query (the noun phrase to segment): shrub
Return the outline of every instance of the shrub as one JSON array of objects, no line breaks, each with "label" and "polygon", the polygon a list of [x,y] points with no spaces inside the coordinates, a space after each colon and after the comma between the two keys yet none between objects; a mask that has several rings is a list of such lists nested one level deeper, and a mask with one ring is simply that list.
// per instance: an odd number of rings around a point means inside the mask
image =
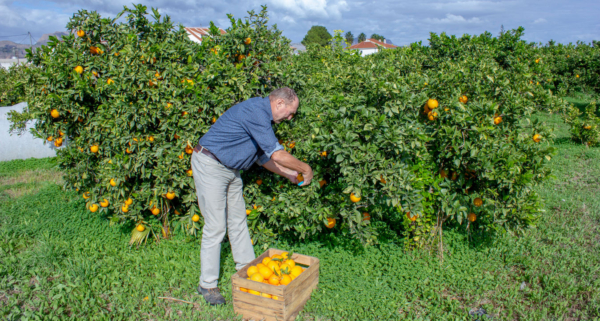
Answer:
[{"label": "shrub", "polygon": [[[316,175],[312,185],[300,188],[255,166],[243,174],[245,199],[250,210],[249,222],[254,242],[266,243],[284,233],[300,239],[330,230],[348,234],[372,245],[387,231],[405,232],[417,244],[424,244],[445,224],[490,231],[505,230],[516,231],[535,224],[542,205],[533,187],[549,175],[547,165],[553,150],[547,143],[552,134],[548,127],[530,117],[543,106],[563,107],[550,91],[531,84],[531,63],[506,57],[512,63],[504,66],[498,60],[497,43],[486,36],[458,38],[432,35],[431,48],[416,44],[362,58],[356,51],[315,47],[295,57],[290,54],[289,42],[276,28],[267,26],[266,8],[244,21],[229,16],[232,25],[223,36],[213,24],[211,36],[200,45],[189,42],[182,27],[176,30],[168,17],[161,17],[155,9],[150,22],[145,7],[126,8],[116,19],[103,19],[96,12],[79,11],[66,27],[74,32],[27,56],[40,71],[29,94],[29,111],[13,119],[37,119],[35,133],[42,138],[68,136],[69,144],[57,153],[69,187],[76,188],[87,201],[87,207],[110,217],[111,223],[129,222],[137,227],[132,232],[132,242],[142,243],[148,236],[167,237],[177,225],[193,235],[201,226],[192,177],[188,177],[190,150],[221,114],[234,104],[254,96],[266,96],[274,87],[289,86],[297,90],[301,104],[296,119],[276,126],[276,133],[288,151],[312,166]],[[516,36],[502,41],[520,47],[520,38]],[[115,22],[126,13],[125,23]],[[450,55],[444,48],[453,48]]]},{"label": "shrub", "polygon": [[596,102],[592,101],[586,108],[584,117],[581,117],[582,113],[578,108],[571,106],[568,113],[565,118],[565,122],[570,125],[570,130],[573,140],[589,146],[594,146],[600,144],[600,118],[596,114]]},{"label": "shrub", "polygon": [[17,64],[5,69],[0,67],[0,106],[6,106],[13,105],[25,101],[25,94],[28,81],[28,75],[29,67],[25,64]]}]

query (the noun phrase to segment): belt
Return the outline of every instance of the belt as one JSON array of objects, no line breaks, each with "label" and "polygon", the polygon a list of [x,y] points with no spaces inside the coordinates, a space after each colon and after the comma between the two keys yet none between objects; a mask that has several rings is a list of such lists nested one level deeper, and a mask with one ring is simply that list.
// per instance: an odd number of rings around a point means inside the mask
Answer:
[{"label": "belt", "polygon": [[196,152],[200,152],[215,160],[220,163],[222,162],[213,154],[205,148],[199,144],[194,148],[195,153]]}]

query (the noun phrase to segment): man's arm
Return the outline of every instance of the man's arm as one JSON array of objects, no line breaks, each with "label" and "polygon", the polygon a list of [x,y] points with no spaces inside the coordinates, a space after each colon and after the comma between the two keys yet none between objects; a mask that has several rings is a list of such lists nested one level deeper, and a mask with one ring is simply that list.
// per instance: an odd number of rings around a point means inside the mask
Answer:
[{"label": "man's arm", "polygon": [[274,152],[271,156],[271,160],[283,167],[303,174],[304,182],[301,186],[309,185],[313,177],[313,172],[310,166],[305,163],[300,161],[296,158],[284,150],[279,150]]},{"label": "man's arm", "polygon": [[291,182],[295,184],[299,183],[298,178],[297,180],[298,172],[282,166],[271,159],[262,165],[263,167],[272,172],[281,176],[288,178]]}]

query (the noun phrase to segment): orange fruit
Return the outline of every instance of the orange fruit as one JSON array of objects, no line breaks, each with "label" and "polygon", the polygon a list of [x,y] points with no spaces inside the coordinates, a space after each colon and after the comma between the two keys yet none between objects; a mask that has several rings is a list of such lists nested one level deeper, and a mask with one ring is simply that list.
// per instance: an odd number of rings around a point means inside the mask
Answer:
[{"label": "orange fruit", "polygon": [[200,216],[196,214],[194,216],[193,214],[192,221],[194,222],[198,222],[200,220]]},{"label": "orange fruit", "polygon": [[451,180],[456,181],[458,178],[458,173],[453,171],[451,174]]},{"label": "orange fruit", "polygon": [[251,294],[260,296],[261,293],[257,291],[248,289],[248,293]]},{"label": "orange fruit", "polygon": [[78,66],[74,68],[74,71],[78,73],[78,74],[82,74],[83,72],[83,68],[82,66]]},{"label": "orange fruit", "polygon": [[275,260],[269,260],[265,265],[272,270],[276,269],[274,268],[275,266],[279,267],[280,266],[280,262]]},{"label": "orange fruit", "polygon": [[58,147],[62,146],[63,140],[61,137],[58,137],[54,142],[54,146],[57,147]]},{"label": "orange fruit", "polygon": [[474,205],[478,207],[482,206],[483,202],[481,198],[476,198],[474,201]]},{"label": "orange fruit", "polygon": [[192,154],[193,150],[194,149],[189,146],[188,146],[185,148],[185,152],[188,154]]},{"label": "orange fruit", "polygon": [[351,193],[350,198],[350,200],[354,203],[359,202],[361,199],[361,197],[358,197],[353,194],[355,193]]},{"label": "orange fruit", "polygon": [[145,230],[145,226],[141,224],[136,227],[137,231],[142,232],[146,231]]},{"label": "orange fruit", "polygon": [[263,282],[264,280],[264,278],[262,274],[258,273],[255,273],[250,276],[250,278],[251,280],[257,282]]},{"label": "orange fruit", "polygon": [[468,99],[466,95],[462,95],[459,99],[459,102],[464,103],[465,103],[469,100]]},{"label": "orange fruit", "polygon": [[291,259],[288,259],[284,260],[283,264],[286,264],[292,268],[296,265],[295,261]]},{"label": "orange fruit", "polygon": [[274,271],[265,266],[266,267],[263,267],[259,268],[259,273],[264,277],[262,278],[267,279],[272,275]]},{"label": "orange fruit", "polygon": [[216,117],[213,117],[212,119],[212,123],[215,123],[216,121]]},{"label": "orange fruit", "polygon": [[589,130],[593,127],[590,125],[586,125],[585,124],[584,129]]},{"label": "orange fruit", "polygon": [[541,135],[537,134],[536,133],[533,137],[534,142],[539,143],[541,141],[542,137]]},{"label": "orange fruit", "polygon": [[121,208],[122,212],[127,213],[128,211],[128,205],[123,205]]},{"label": "orange fruit", "polygon": [[336,224],[336,219],[334,218],[327,218],[327,222],[326,227],[330,229],[333,228]]},{"label": "orange fruit", "polygon": [[117,183],[114,179],[110,179],[110,180],[109,184],[114,187],[118,184]]},{"label": "orange fruit", "polygon": [[266,267],[268,266],[262,263],[259,263],[255,266],[260,270],[261,267]]},{"label": "orange fruit", "polygon": [[262,263],[268,267],[268,263],[272,260],[270,257],[265,257],[262,261]]},{"label": "orange fruit", "polygon": [[96,212],[98,210],[98,206],[97,204],[93,204],[89,206],[89,210],[92,212]]},{"label": "orange fruit", "polygon": [[160,209],[156,207],[152,207],[154,208],[151,208],[151,212],[153,215],[157,215],[160,214]]},{"label": "orange fruit", "polygon": [[193,172],[192,169],[190,169],[186,171],[187,176],[191,177],[193,176]]},{"label": "orange fruit", "polygon": [[577,73],[576,78],[579,78],[579,75]]},{"label": "orange fruit", "polygon": [[262,179],[258,179],[256,182],[256,184],[260,186],[262,183],[263,182]]},{"label": "orange fruit", "polygon": [[245,45],[249,45],[251,42],[251,37],[250,39],[249,37],[245,39],[244,43]]},{"label": "orange fruit", "polygon": [[535,62],[538,63],[539,63],[540,59],[536,59]]},{"label": "orange fruit", "polygon": [[247,293],[248,291],[248,289],[240,287],[240,291],[245,292]]},{"label": "orange fruit", "polygon": [[474,222],[476,219],[476,215],[473,213],[469,213],[467,217],[470,222]]},{"label": "orange fruit", "polygon": [[267,298],[271,299],[272,297],[272,295],[265,293],[261,293],[261,296]]},{"label": "orange fruit", "polygon": [[322,157],[326,157],[327,155],[327,151],[323,151],[321,154]]},{"label": "orange fruit", "polygon": [[438,105],[439,105],[437,100],[435,99],[428,99],[427,103],[427,107],[431,108],[429,109],[434,109],[438,107]]},{"label": "orange fruit", "polygon": [[281,273],[288,274],[291,272],[292,267],[285,263],[281,265],[280,268]]},{"label": "orange fruit", "polygon": [[291,142],[289,145],[290,148],[294,148],[296,143],[295,142]]},{"label": "orange fruit", "polygon": [[246,212],[246,213],[248,216],[251,212],[251,210],[247,209]]},{"label": "orange fruit", "polygon": [[173,192],[167,192],[166,194],[166,198],[170,200],[174,199],[175,197],[175,193]]},{"label": "orange fruit", "polygon": [[495,117],[494,120],[494,124],[497,125],[501,123],[502,121],[502,117],[498,116],[499,117]]},{"label": "orange fruit", "polygon": [[363,215],[363,221],[368,220],[372,219],[371,218],[370,214],[366,212],[364,212]]},{"label": "orange fruit", "polygon": [[47,139],[48,142],[49,140],[49,142],[53,140],[53,136],[49,136]]},{"label": "orange fruit", "polygon": [[380,181],[382,184],[386,184],[387,182],[383,177],[382,173],[380,176]]},{"label": "orange fruit", "polygon": [[299,182],[303,182],[304,180],[303,176],[301,173],[297,175],[297,179]]},{"label": "orange fruit", "polygon": [[290,273],[290,274],[295,276],[298,277],[303,271],[302,267],[298,266],[294,266],[296,267],[293,267]]},{"label": "orange fruit", "polygon": [[84,193],[83,194],[83,198],[85,199],[89,199],[91,195],[90,192],[86,192]]},{"label": "orange fruit", "polygon": [[275,300],[279,300],[278,296],[274,295],[272,295],[272,299]]},{"label": "orange fruit", "polygon": [[133,202],[134,201],[130,198],[128,198],[124,203],[127,205],[131,205]]},{"label": "orange fruit", "polygon": [[280,277],[274,274],[270,276],[268,280],[269,284],[274,285],[276,286],[280,284]]},{"label": "orange fruit", "polygon": [[109,85],[114,83],[114,81],[110,78],[107,79],[107,84]]},{"label": "orange fruit", "polygon": [[284,274],[280,279],[280,284],[286,286],[284,285],[288,285],[292,280],[293,279],[289,276],[291,275]]},{"label": "orange fruit", "polygon": [[440,172],[440,177],[442,178],[446,178],[448,177],[448,173],[447,170],[443,169]]},{"label": "orange fruit", "polygon": [[425,104],[423,112],[425,114],[427,114],[432,110],[426,105]]},{"label": "orange fruit", "polygon": [[247,275],[251,276],[252,275],[256,273],[258,273],[258,268],[255,266],[250,266],[247,271]]},{"label": "orange fruit", "polygon": [[432,111],[428,113],[428,119],[431,121],[435,120],[437,118],[438,114],[436,112]]},{"label": "orange fruit", "polygon": [[57,118],[61,115],[60,114],[56,109],[52,109],[50,113],[53,118]]},{"label": "orange fruit", "polygon": [[418,215],[411,215],[410,211],[409,213],[408,211],[406,215],[409,220],[414,221],[416,220],[417,216]]},{"label": "orange fruit", "polygon": [[83,30],[78,30],[77,33],[78,37],[84,37],[85,35],[85,31]]},{"label": "orange fruit", "polygon": [[108,200],[104,199],[102,199],[104,200],[100,202],[100,206],[106,208],[104,207],[108,207],[109,203]]},{"label": "orange fruit", "polygon": [[276,254],[271,257],[274,260],[279,260],[281,262],[283,259],[282,255],[278,254]]},{"label": "orange fruit", "polygon": [[326,185],[326,180],[322,180],[318,182],[320,183],[319,184],[321,188],[325,185]]}]

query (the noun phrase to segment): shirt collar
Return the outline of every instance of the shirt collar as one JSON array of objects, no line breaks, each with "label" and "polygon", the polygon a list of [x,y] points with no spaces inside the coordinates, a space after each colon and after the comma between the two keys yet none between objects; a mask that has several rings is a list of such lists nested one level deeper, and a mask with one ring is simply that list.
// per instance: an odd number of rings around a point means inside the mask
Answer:
[{"label": "shirt collar", "polygon": [[270,120],[273,124],[274,123],[274,119],[272,113],[270,102],[270,100],[267,96],[266,98],[263,98],[264,107],[266,110],[270,118]]}]

